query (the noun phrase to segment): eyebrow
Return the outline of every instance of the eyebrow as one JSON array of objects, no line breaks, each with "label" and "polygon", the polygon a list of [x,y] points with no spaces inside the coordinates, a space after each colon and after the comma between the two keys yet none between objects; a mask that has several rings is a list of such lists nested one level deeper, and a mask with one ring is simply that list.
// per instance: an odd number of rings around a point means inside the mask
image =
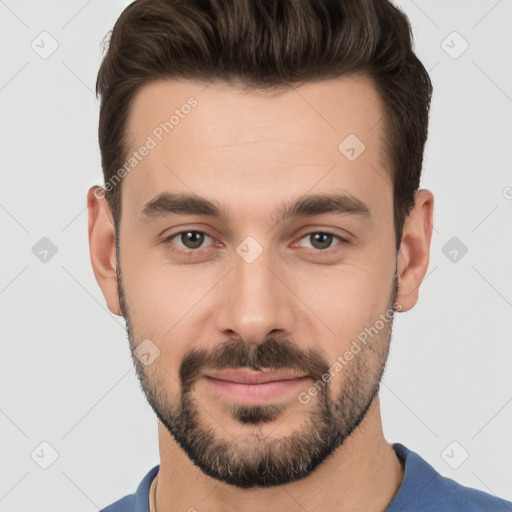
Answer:
[{"label": "eyebrow", "polygon": [[[333,213],[340,215],[352,215],[368,221],[372,217],[370,208],[360,200],[347,192],[342,193],[309,195],[301,197],[293,202],[288,202],[281,206],[271,217],[276,224],[290,218],[303,217]],[[142,213],[143,220],[147,220],[164,217],[175,214],[180,215],[202,215],[216,218],[227,223],[229,216],[226,209],[217,202],[211,201],[203,197],[192,194],[174,193],[164,192],[149,201],[143,206]]]}]

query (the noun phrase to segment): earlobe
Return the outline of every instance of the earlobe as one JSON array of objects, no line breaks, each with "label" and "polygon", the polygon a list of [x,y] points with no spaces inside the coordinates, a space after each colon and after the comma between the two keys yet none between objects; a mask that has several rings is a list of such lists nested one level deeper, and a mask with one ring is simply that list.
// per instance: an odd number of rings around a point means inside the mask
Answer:
[{"label": "earlobe", "polygon": [[400,311],[408,311],[417,303],[420,286],[428,269],[433,223],[433,214],[434,198],[432,193],[427,190],[419,190],[415,196],[415,205],[405,220],[401,243],[398,258],[398,291],[396,301],[401,307]]},{"label": "earlobe", "polygon": [[114,314],[122,316],[119,303],[116,268],[117,264],[115,230],[112,214],[102,188],[98,186],[94,186],[89,189],[87,197],[89,246],[90,256],[94,274],[97,282],[101,289],[107,303],[108,309]]}]

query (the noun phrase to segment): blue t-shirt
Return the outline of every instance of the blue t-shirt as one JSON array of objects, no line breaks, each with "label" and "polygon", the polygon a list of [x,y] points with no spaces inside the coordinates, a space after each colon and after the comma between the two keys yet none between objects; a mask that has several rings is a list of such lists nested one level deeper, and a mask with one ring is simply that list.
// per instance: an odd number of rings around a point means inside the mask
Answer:
[{"label": "blue t-shirt", "polygon": [[[398,456],[405,461],[405,471],[401,485],[385,512],[512,512],[512,502],[494,496],[485,492],[461,485],[452,479],[445,477],[440,474],[420,456],[399,443],[393,443],[393,447]],[[135,493],[127,496],[105,508],[101,512],[149,512],[149,491],[151,484],[159,469],[159,464],[148,472],[139,485]]]}]

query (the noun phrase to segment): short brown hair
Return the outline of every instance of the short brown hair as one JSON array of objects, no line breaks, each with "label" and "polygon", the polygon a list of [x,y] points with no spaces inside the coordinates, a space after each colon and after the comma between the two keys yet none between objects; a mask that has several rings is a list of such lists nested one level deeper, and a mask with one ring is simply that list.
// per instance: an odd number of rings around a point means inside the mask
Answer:
[{"label": "short brown hair", "polygon": [[[108,47],[98,73],[95,92],[101,99],[99,122],[99,140],[104,178],[106,184],[127,159],[126,125],[130,106],[135,94],[144,85],[158,78],[181,78],[208,82],[218,80],[237,83],[254,90],[280,90],[303,83],[338,77],[361,72],[367,74],[373,79],[385,107],[385,144],[393,181],[394,221],[397,252],[400,246],[405,218],[414,204],[414,194],[418,190],[427,135],[432,88],[430,77],[412,49],[412,32],[407,16],[388,0],[136,0],[123,11],[112,30]],[[121,183],[105,192],[113,214],[117,234],[121,215]]]}]

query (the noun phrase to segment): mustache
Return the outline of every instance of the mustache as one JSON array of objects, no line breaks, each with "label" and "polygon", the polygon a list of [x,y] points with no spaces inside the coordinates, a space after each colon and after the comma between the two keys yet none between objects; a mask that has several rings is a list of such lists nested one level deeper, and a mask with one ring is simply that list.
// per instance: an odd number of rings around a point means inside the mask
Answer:
[{"label": "mustache", "polygon": [[323,374],[328,373],[329,365],[319,348],[311,348],[304,350],[288,340],[273,338],[269,338],[261,344],[256,345],[234,340],[229,340],[210,351],[206,349],[193,349],[186,354],[181,363],[179,374],[183,393],[187,393],[205,368],[214,370],[246,368],[258,371],[264,369],[288,369],[307,374],[315,381],[321,379]]}]

